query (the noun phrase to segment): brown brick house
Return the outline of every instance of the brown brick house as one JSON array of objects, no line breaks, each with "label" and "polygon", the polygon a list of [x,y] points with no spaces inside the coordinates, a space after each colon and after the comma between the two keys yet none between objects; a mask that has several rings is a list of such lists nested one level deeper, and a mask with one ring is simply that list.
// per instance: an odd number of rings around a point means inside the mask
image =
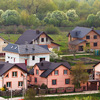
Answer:
[{"label": "brown brick house", "polygon": [[77,51],[84,51],[89,49],[92,50],[100,49],[100,30],[94,30],[94,28],[79,27],[75,27],[72,31],[69,32],[67,36],[68,36],[68,42],[70,51],[72,48],[73,45]]}]

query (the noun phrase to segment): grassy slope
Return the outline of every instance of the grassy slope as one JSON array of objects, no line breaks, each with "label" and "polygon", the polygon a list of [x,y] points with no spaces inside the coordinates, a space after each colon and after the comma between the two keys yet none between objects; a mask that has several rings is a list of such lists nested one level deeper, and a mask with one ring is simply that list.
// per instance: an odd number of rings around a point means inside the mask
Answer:
[{"label": "grassy slope", "polygon": [[[44,100],[75,100],[73,99],[78,100],[82,100],[83,97],[86,97],[91,96],[95,98],[95,99],[92,100],[100,100],[100,94],[99,93],[97,94],[93,94],[83,95],[71,96],[59,97],[50,97],[42,99]],[[80,99],[75,99],[75,97],[78,97]],[[85,100],[85,99],[84,98],[84,100]]]}]

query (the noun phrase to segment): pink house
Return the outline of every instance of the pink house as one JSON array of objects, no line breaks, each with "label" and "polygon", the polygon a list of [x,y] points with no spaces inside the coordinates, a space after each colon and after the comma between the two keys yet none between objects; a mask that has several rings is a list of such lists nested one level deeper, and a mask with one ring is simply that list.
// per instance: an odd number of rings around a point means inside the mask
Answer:
[{"label": "pink house", "polygon": [[70,72],[71,66],[66,62],[58,63],[43,61],[42,62],[35,64],[34,69],[34,75],[31,76],[31,84],[40,85],[42,85],[44,82],[45,86],[46,84],[48,88],[52,88],[67,87],[74,87],[74,85],[72,85],[70,74]]},{"label": "pink house", "polygon": [[13,89],[11,90],[18,90],[23,89],[21,88],[27,89],[27,75],[28,73],[27,72],[26,65],[21,63],[19,64],[11,64],[7,62],[0,62],[0,88],[2,88],[5,84],[6,86],[9,90]]}]

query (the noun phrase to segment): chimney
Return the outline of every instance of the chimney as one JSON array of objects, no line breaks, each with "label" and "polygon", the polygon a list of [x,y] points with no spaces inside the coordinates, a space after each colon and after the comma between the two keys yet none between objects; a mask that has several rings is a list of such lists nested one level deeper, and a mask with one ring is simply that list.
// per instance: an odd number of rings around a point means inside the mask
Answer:
[{"label": "chimney", "polygon": [[28,42],[26,41],[25,40],[26,50],[28,50]]},{"label": "chimney", "polygon": [[90,27],[92,28],[93,31],[94,29],[94,27]]},{"label": "chimney", "polygon": [[44,65],[42,61],[41,66],[43,66]]},{"label": "chimney", "polygon": [[39,34],[41,32],[38,30],[36,30],[36,33]]},{"label": "chimney", "polygon": [[33,50],[35,50],[35,45],[33,45]]}]

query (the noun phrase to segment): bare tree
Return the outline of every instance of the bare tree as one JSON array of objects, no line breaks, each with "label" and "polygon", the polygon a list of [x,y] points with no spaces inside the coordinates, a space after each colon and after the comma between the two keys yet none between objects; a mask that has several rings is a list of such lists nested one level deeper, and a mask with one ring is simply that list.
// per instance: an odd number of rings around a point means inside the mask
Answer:
[{"label": "bare tree", "polygon": [[73,54],[75,60],[75,55],[77,51],[76,45],[72,44],[70,44],[70,49],[72,50],[70,50]]}]

